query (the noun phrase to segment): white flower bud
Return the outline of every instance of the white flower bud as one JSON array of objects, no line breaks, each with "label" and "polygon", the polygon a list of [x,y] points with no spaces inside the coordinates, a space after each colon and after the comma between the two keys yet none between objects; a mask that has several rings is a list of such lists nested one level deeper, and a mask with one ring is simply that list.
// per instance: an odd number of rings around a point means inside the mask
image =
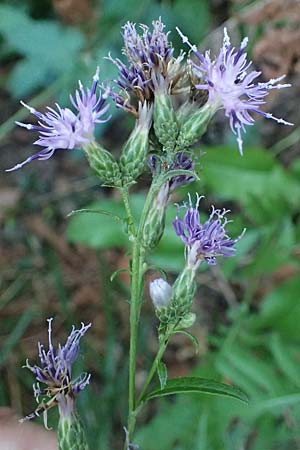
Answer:
[{"label": "white flower bud", "polygon": [[167,307],[172,296],[172,288],[170,284],[163,279],[161,277],[150,282],[149,290],[150,292],[150,296],[152,300],[155,307],[156,308],[160,309],[161,308],[165,308]]}]

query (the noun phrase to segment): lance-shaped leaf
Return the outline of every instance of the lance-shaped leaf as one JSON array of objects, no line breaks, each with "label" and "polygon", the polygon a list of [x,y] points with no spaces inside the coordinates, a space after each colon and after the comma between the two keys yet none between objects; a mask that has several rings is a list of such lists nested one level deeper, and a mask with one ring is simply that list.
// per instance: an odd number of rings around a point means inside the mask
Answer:
[{"label": "lance-shaped leaf", "polygon": [[176,394],[189,393],[210,394],[224,396],[234,398],[244,402],[248,404],[248,399],[245,393],[236,387],[215,381],[208,379],[196,377],[180,377],[182,378],[169,379],[162,390],[160,386],[156,386],[151,392],[145,394],[141,400],[141,402],[146,402],[151,399],[164,396]]}]

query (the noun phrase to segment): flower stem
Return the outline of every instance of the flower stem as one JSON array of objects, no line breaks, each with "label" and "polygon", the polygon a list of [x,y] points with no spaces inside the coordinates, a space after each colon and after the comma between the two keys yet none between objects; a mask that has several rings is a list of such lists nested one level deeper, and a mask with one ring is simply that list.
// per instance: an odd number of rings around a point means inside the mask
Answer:
[{"label": "flower stem", "polygon": [[168,343],[168,339],[167,338],[163,341],[164,342],[160,344],[159,349],[153,362],[150,370],[146,380],[137,401],[136,406],[139,407],[143,397],[146,392],[148,387],[154,376],[157,369],[157,367],[162,358],[165,351]]},{"label": "flower stem", "polygon": [[[130,340],[129,363],[129,389],[128,412],[128,426],[129,440],[132,440],[136,421],[135,386],[136,364],[136,356],[137,344],[138,328],[140,313],[142,302],[142,291],[144,271],[144,265],[146,249],[144,247],[142,241],[143,229],[149,210],[153,204],[153,200],[160,187],[159,180],[155,180],[152,184],[148,193],[141,216],[137,234],[130,234],[134,238],[132,254],[131,281],[130,321]],[[129,224],[129,230],[134,230],[134,226],[129,204],[128,195],[128,191],[122,190],[123,199],[128,216]],[[127,448],[125,443],[125,448]]]},{"label": "flower stem", "polygon": [[129,198],[129,194],[128,187],[123,187],[121,190],[123,200],[125,208],[127,215],[128,225],[128,229],[131,235],[131,236],[135,236],[136,234],[134,222],[131,208]]}]

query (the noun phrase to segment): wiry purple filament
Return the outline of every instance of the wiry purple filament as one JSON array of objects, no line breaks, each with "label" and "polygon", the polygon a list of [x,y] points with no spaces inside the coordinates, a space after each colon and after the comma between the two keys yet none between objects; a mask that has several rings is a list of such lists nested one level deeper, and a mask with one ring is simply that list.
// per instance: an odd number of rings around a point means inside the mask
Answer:
[{"label": "wiry purple filament", "polygon": [[[65,396],[73,397],[79,394],[86,386],[90,380],[90,374],[84,373],[72,381],[72,368],[79,354],[79,343],[81,338],[92,324],[84,325],[83,322],[81,328],[77,329],[73,326],[72,330],[66,342],[63,346],[59,344],[56,350],[53,346],[52,341],[52,318],[48,320],[48,350],[40,343],[38,343],[40,366],[35,365],[31,367],[27,361],[26,367],[30,369],[35,376],[38,383],[34,385],[34,394],[38,402],[39,395],[45,395],[51,398],[51,403],[53,404],[62,402]],[[39,383],[45,384],[47,388],[40,388]],[[30,418],[34,417],[35,413],[27,417]]]},{"label": "wiry purple filament", "polygon": [[[174,49],[168,38],[169,33],[164,31],[165,26],[160,19],[152,22],[153,28],[151,31],[146,25],[140,24],[141,33],[139,34],[134,23],[128,22],[124,25],[122,34],[124,42],[123,54],[127,57],[127,65],[117,58],[115,59],[110,56],[107,58],[114,63],[118,70],[118,77],[114,82],[121,90],[121,98],[125,97],[122,103],[120,97],[116,97],[113,91],[110,90],[108,94],[115,101],[117,106],[130,110],[127,106],[129,101],[128,96],[133,95],[141,102],[152,100],[156,89],[169,77],[172,78],[171,73],[171,69],[173,58]],[[182,58],[181,55],[178,60]]]},{"label": "wiry purple filament", "polygon": [[85,90],[79,81],[79,88],[75,93],[75,99],[70,95],[71,102],[76,111],[75,114],[70,108],[62,108],[56,103],[56,109],[47,106],[47,113],[42,113],[22,102],[22,105],[28,109],[38,120],[38,125],[28,124],[20,122],[15,122],[20,126],[30,131],[39,132],[39,138],[33,143],[44,148],[24,161],[7,170],[8,171],[13,171],[21,168],[26,164],[36,159],[43,160],[49,159],[57,149],[69,149],[80,148],[94,140],[94,130],[96,124],[106,122],[109,118],[102,118],[108,111],[109,105],[105,105],[105,99],[101,92],[97,95],[97,90],[99,79],[99,70],[98,68],[93,78],[93,83],[91,89],[87,88]]},{"label": "wiry purple filament", "polygon": [[279,123],[287,125],[293,125],[283,119],[277,118],[271,114],[260,110],[261,105],[265,103],[264,99],[268,94],[271,89],[278,89],[289,87],[291,84],[277,84],[285,77],[282,76],[276,79],[272,79],[267,82],[254,82],[255,79],[261,75],[261,72],[255,71],[247,72],[253,62],[247,62],[247,54],[245,50],[248,40],[247,38],[243,40],[238,50],[231,46],[230,40],[225,27],[223,45],[219,54],[215,59],[211,59],[209,50],[204,54],[200,53],[195,45],[190,44],[188,38],[177,28],[183,42],[188,44],[196,58],[196,62],[190,61],[195,75],[202,81],[194,86],[198,89],[208,91],[208,102],[216,109],[225,109],[225,114],[229,119],[231,129],[237,137],[237,141],[240,153],[243,154],[243,149],[242,132],[246,132],[246,125],[253,125],[254,120],[250,113],[257,113],[267,118],[272,119]]},{"label": "wiry purple filament", "polygon": [[207,221],[201,224],[199,210],[198,212],[199,203],[202,197],[198,196],[195,208],[190,199],[189,204],[183,206],[186,210],[183,219],[179,219],[179,209],[173,224],[174,229],[176,233],[186,245],[188,263],[196,268],[203,259],[210,265],[216,265],[216,256],[232,257],[236,253],[235,244],[239,241],[243,234],[235,239],[231,239],[226,232],[226,225],[229,222],[225,216],[229,211],[224,209],[220,210],[212,207],[212,213]]}]

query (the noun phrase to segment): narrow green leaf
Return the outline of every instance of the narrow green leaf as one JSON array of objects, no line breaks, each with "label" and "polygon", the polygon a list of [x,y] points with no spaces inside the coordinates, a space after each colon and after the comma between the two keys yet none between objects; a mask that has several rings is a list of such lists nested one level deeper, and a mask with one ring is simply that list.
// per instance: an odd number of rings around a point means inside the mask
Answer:
[{"label": "narrow green leaf", "polygon": [[148,393],[142,398],[142,402],[145,402],[153,398],[176,394],[187,393],[211,394],[225,396],[238,399],[248,404],[248,396],[239,389],[235,387],[215,381],[203,378],[195,377],[182,377],[180,378],[170,379],[166,382],[165,386],[162,390],[160,386],[156,386],[152,391]]},{"label": "narrow green leaf", "polygon": [[110,277],[110,281],[112,282],[115,278],[117,276],[121,273],[127,272],[130,273],[129,269],[117,269],[119,270],[114,271]]},{"label": "narrow green leaf", "polygon": [[168,376],[167,369],[166,365],[163,362],[159,362],[157,366],[157,371],[160,383],[161,390],[162,388],[163,390],[166,385]]},{"label": "narrow green leaf", "polygon": [[173,169],[175,170],[171,170],[165,173],[163,178],[164,182],[165,182],[174,177],[174,176],[178,176],[182,175],[187,176],[191,176],[195,178],[196,180],[200,180],[199,176],[193,171],[189,170],[179,169]]},{"label": "narrow green leaf", "polygon": [[196,355],[199,351],[199,343],[197,339],[194,335],[189,332],[185,330],[177,330],[172,334],[183,334],[187,336],[192,342],[195,348]]},{"label": "narrow green leaf", "polygon": [[74,210],[67,214],[67,217],[71,217],[77,214],[82,213],[91,213],[103,215],[108,216],[112,218],[118,223],[124,223],[125,221],[124,219],[117,215],[105,210],[100,209],[96,210],[90,209],[81,209],[77,210]]}]

